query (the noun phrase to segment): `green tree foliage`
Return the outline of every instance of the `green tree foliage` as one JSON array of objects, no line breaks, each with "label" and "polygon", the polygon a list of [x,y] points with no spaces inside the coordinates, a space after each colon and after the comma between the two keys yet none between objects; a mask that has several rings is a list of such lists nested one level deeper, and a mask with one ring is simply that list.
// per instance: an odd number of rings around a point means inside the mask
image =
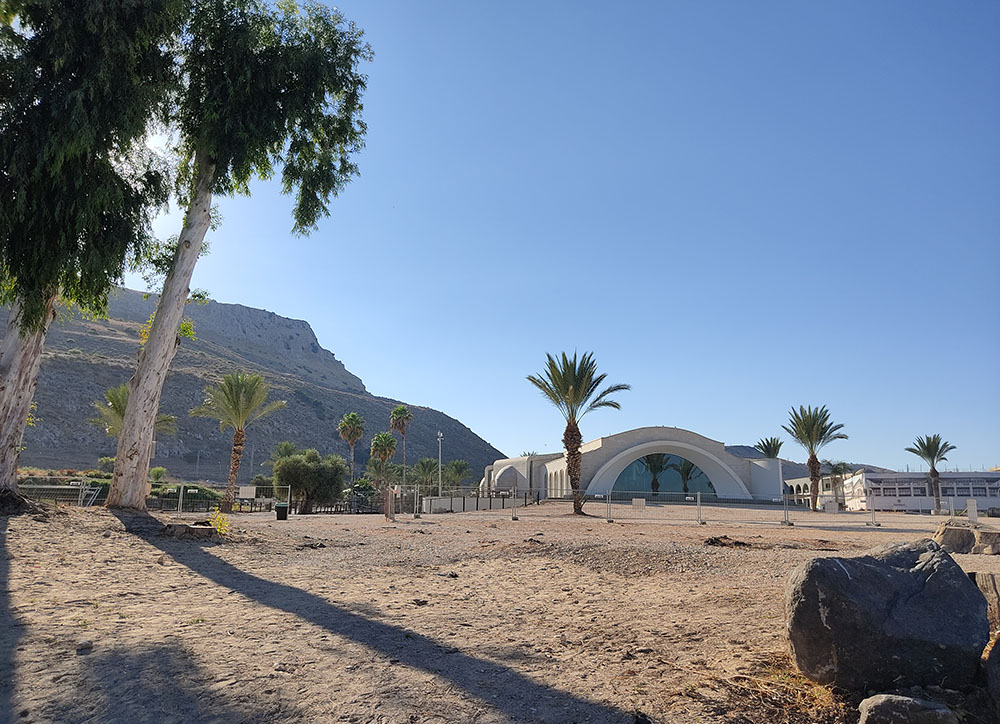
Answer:
[{"label": "green tree foliage", "polygon": [[444,478],[452,489],[457,489],[461,487],[464,481],[468,480],[472,473],[472,469],[467,461],[463,459],[456,459],[448,462],[443,472]]},{"label": "green tree foliage", "polygon": [[413,418],[413,413],[404,405],[399,405],[392,410],[390,414],[390,431],[399,432],[401,437],[402,447],[402,475],[401,482],[405,487],[406,483],[406,431]]},{"label": "green tree foliage", "polygon": [[299,514],[311,514],[315,505],[329,504],[337,500],[341,495],[348,472],[346,461],[341,456],[330,454],[322,457],[315,449],[308,449],[280,459],[274,464],[274,476],[275,486],[290,486],[293,495],[300,500]]},{"label": "green tree foliage", "polygon": [[766,458],[774,459],[779,457],[783,441],[776,437],[763,438],[756,443],[755,449],[762,453]]},{"label": "green tree foliage", "polygon": [[925,436],[918,436],[913,445],[905,448],[906,451],[916,455],[928,464],[929,468],[928,476],[935,500],[935,512],[939,513],[941,509],[940,478],[937,468],[938,464],[947,460],[946,454],[952,451],[957,447],[942,439],[941,434],[933,434]]},{"label": "green tree foliage", "polygon": [[[96,401],[92,404],[98,415],[87,420],[88,423],[102,428],[109,437],[117,437],[120,433],[129,395],[129,387],[127,383],[105,390],[103,401]],[[162,414],[157,414],[155,429],[158,434],[175,435],[177,431],[177,416]]]},{"label": "green tree foliage", "polygon": [[364,433],[364,420],[357,412],[351,412],[345,414],[338,424],[337,429],[338,433],[343,440],[348,444],[350,452],[350,473],[352,485],[355,478],[355,448],[357,444],[361,439]]},{"label": "green tree foliage", "polygon": [[295,443],[288,441],[282,441],[277,443],[271,452],[268,460],[262,464],[273,468],[274,464],[281,459],[300,452]]},{"label": "green tree foliage", "polygon": [[154,483],[159,483],[166,479],[168,470],[164,467],[152,467],[149,472],[149,480]]},{"label": "green tree foliage", "polygon": [[75,0],[1,0],[0,5],[0,271],[6,300],[19,300],[22,329],[38,329],[46,324],[46,302],[55,291],[88,309],[103,312],[110,287],[122,277],[126,263],[152,240],[150,224],[153,212],[166,201],[170,176],[144,144],[155,119],[163,117],[168,101],[179,80],[170,49],[182,23],[185,4],[177,0],[79,2]]},{"label": "green tree foliage", "polygon": [[108,473],[112,472],[114,468],[115,458],[108,456],[98,458],[98,470]]},{"label": "green tree foliage", "polygon": [[412,467],[413,474],[421,491],[425,494],[436,490],[436,485],[438,477],[438,463],[437,459],[426,457],[418,460],[416,464]]},{"label": "green tree foliage", "polygon": [[249,424],[287,405],[284,401],[267,402],[269,387],[261,375],[238,371],[224,376],[218,385],[206,388],[204,403],[190,411],[193,416],[206,417],[220,420],[220,430],[232,428],[234,433],[227,490],[221,509],[226,513],[230,512],[235,501],[237,480],[245,439],[245,430]]},{"label": "green tree foliage", "polygon": [[846,434],[838,432],[843,428],[843,424],[835,424],[830,419],[830,414],[826,406],[814,408],[810,406],[800,406],[799,410],[791,409],[789,413],[789,424],[781,427],[808,452],[807,466],[810,474],[810,486],[811,508],[817,510],[821,467],[817,454],[820,449],[834,441],[849,438]]},{"label": "green tree foliage", "polygon": [[213,196],[249,192],[251,180],[280,174],[283,192],[294,194],[292,232],[308,234],[327,213],[330,202],[359,171],[352,157],[362,148],[365,131],[361,99],[367,80],[359,66],[372,56],[361,31],[333,9],[314,2],[300,6],[291,0],[271,4],[260,0],[216,0],[195,3],[177,48],[176,62],[183,83],[170,108],[169,123],[176,134],[179,163],[176,190],[186,212],[173,263],[164,281],[155,316],[132,383],[133,393],[123,426],[109,506],[143,507],[142,484],[149,461],[143,454],[151,431],[150,409],[158,407],[162,386],[176,350],[176,337],[194,268],[210,225]]},{"label": "green tree foliage", "polygon": [[370,459],[374,460],[374,464],[377,472],[377,483],[384,487],[387,483],[386,468],[389,460],[394,456],[396,447],[396,440],[391,432],[385,431],[374,434],[370,448]]},{"label": "green tree foliage", "polygon": [[607,375],[597,372],[597,366],[592,353],[585,353],[578,361],[576,352],[571,359],[564,351],[560,358],[547,354],[546,368],[540,376],[530,375],[526,378],[559,410],[566,422],[563,437],[567,458],[567,472],[574,497],[574,513],[582,515],[584,502],[580,491],[580,481],[582,458],[580,450],[582,438],[579,428],[579,420],[587,413],[595,409],[606,408],[620,409],[620,404],[609,397],[614,393],[631,389],[627,384],[610,385],[599,391]]}]

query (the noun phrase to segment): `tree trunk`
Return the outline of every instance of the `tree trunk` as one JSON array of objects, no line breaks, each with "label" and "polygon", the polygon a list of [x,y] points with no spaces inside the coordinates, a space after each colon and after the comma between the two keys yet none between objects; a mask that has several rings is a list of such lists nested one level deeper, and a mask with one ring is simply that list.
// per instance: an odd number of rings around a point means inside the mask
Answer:
[{"label": "tree trunk", "polygon": [[245,441],[245,431],[237,428],[234,432],[227,489],[220,508],[221,512],[226,513],[231,513],[236,499],[238,471],[239,472]]},{"label": "tree trunk", "polygon": [[351,443],[349,446],[350,450],[350,464],[351,486],[353,491],[353,487],[355,478],[355,443]]},{"label": "tree trunk", "polygon": [[209,226],[212,197],[211,187],[216,167],[199,151],[195,158],[197,183],[186,217],[173,263],[164,284],[145,346],[140,352],[137,369],[130,382],[130,394],[118,443],[114,473],[107,503],[108,507],[121,507],[145,510],[145,499],[148,492],[148,472],[155,424],[164,382],[179,342],[177,334],[189,293],[189,284]]},{"label": "tree trunk", "polygon": [[402,476],[401,489],[405,495],[406,477],[406,452],[405,435],[405,431],[401,431],[402,447]]},{"label": "tree trunk", "polygon": [[582,456],[580,449],[582,438],[577,422],[569,421],[566,426],[563,437],[563,443],[566,450],[567,460],[567,473],[573,493],[573,512],[578,515],[583,513],[584,501],[580,492],[580,482],[582,463]]},{"label": "tree trunk", "polygon": [[941,504],[940,481],[939,474],[932,463],[929,474],[935,502],[935,513],[940,515],[941,509]]},{"label": "tree trunk", "polygon": [[53,293],[46,302],[46,316],[41,329],[23,334],[20,329],[21,307],[16,300],[11,308],[5,334],[0,345],[0,509],[20,507],[17,489],[17,465],[31,404],[37,383],[42,351],[48,328],[56,315],[55,308],[59,297],[58,293]]},{"label": "tree trunk", "polygon": [[818,511],[818,502],[819,486],[821,474],[821,465],[815,454],[811,453],[807,461],[807,465],[810,475],[810,490],[811,510]]},{"label": "tree trunk", "polygon": [[651,481],[651,490],[653,495],[656,496],[658,493],[660,486],[658,479],[658,476],[654,474]]}]

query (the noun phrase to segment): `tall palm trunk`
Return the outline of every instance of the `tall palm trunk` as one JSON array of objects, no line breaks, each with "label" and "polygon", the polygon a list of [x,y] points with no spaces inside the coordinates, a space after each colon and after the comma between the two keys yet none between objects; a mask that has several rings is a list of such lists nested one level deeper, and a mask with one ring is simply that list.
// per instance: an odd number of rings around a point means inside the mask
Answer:
[{"label": "tall palm trunk", "polygon": [[941,500],[940,479],[939,474],[934,465],[931,463],[929,474],[932,489],[935,501],[935,513],[940,514],[941,510]]},{"label": "tall palm trunk", "polygon": [[402,470],[401,495],[405,495],[406,479],[406,453],[405,430],[401,432],[402,450]]},{"label": "tall palm trunk", "polygon": [[225,513],[231,513],[236,499],[237,485],[237,480],[244,448],[245,440],[245,431],[237,428],[234,432],[227,489],[221,505],[220,510]]},{"label": "tall palm trunk", "polygon": [[350,465],[351,487],[353,487],[355,480],[355,444],[351,443],[349,446],[350,450]]},{"label": "tall palm trunk", "polygon": [[118,442],[113,479],[107,502],[108,507],[123,507],[145,510],[145,500],[148,490],[148,474],[155,424],[164,382],[179,343],[177,334],[189,292],[189,284],[209,226],[215,165],[200,150],[195,158],[197,183],[188,209],[173,263],[165,281],[146,343],[140,353],[137,369],[130,382],[130,394]]},{"label": "tall palm trunk", "polygon": [[58,293],[52,293],[46,302],[46,316],[40,329],[25,333],[20,330],[21,306],[17,301],[12,304],[5,334],[0,345],[0,508],[20,506],[17,490],[17,464],[29,412],[37,383],[43,347],[48,328],[56,315],[55,308],[59,297]]},{"label": "tall palm trunk", "polygon": [[582,463],[582,456],[580,449],[582,442],[582,436],[576,422],[570,421],[566,426],[563,437],[563,442],[567,457],[567,473],[573,493],[573,510],[575,514],[582,514],[584,502],[580,492],[580,483]]},{"label": "tall palm trunk", "polygon": [[818,510],[818,504],[819,486],[821,475],[821,465],[815,453],[810,453],[807,463],[810,476],[810,490],[811,510],[815,511]]},{"label": "tall palm trunk", "polygon": [[658,474],[654,473],[652,475],[651,485],[652,495],[657,496],[660,486],[658,478]]}]

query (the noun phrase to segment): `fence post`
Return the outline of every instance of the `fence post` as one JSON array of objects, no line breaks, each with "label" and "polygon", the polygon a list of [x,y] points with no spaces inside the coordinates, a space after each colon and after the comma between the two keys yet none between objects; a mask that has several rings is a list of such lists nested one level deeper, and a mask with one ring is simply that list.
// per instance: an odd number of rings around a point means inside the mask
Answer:
[{"label": "fence post", "polygon": [[954,519],[955,515],[954,498],[949,498],[949,502],[950,518]]},{"label": "fence post", "polygon": [[613,523],[612,512],[612,495],[610,489],[607,494],[607,508],[606,519],[608,523]]},{"label": "fence post", "polygon": [[880,523],[876,519],[876,510],[874,504],[872,504],[871,509],[871,520],[870,525],[873,527],[880,527]]},{"label": "fence post", "polygon": [[511,497],[512,503],[512,507],[511,520],[514,521],[520,520],[519,519],[516,513],[517,504],[517,496],[516,483],[513,489]]},{"label": "fence post", "polygon": [[179,487],[178,500],[178,507],[177,512],[182,514],[183,510],[183,503],[184,489],[186,486],[186,484],[182,482]]},{"label": "fence post", "polygon": [[788,503],[788,495],[784,491],[782,496],[783,500],[784,517],[783,518],[782,525],[789,526],[795,525],[790,521]]},{"label": "fence post", "polygon": [[697,491],[696,494],[697,516],[697,521],[699,525],[704,525],[706,524],[702,517],[701,491]]},{"label": "fence post", "polygon": [[414,500],[413,519],[418,519],[422,517],[419,511],[418,504],[419,498],[418,487],[416,484],[414,487]]}]

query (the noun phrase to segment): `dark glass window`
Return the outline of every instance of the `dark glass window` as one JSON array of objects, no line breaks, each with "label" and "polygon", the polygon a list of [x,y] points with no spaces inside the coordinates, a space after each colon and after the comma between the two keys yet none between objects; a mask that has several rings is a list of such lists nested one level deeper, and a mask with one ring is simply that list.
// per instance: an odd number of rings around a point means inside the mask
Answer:
[{"label": "dark glass window", "polygon": [[639,458],[626,467],[618,477],[614,485],[614,490],[619,491],[680,494],[700,492],[714,495],[716,491],[708,477],[701,469],[683,457],[665,453],[654,453]]}]

